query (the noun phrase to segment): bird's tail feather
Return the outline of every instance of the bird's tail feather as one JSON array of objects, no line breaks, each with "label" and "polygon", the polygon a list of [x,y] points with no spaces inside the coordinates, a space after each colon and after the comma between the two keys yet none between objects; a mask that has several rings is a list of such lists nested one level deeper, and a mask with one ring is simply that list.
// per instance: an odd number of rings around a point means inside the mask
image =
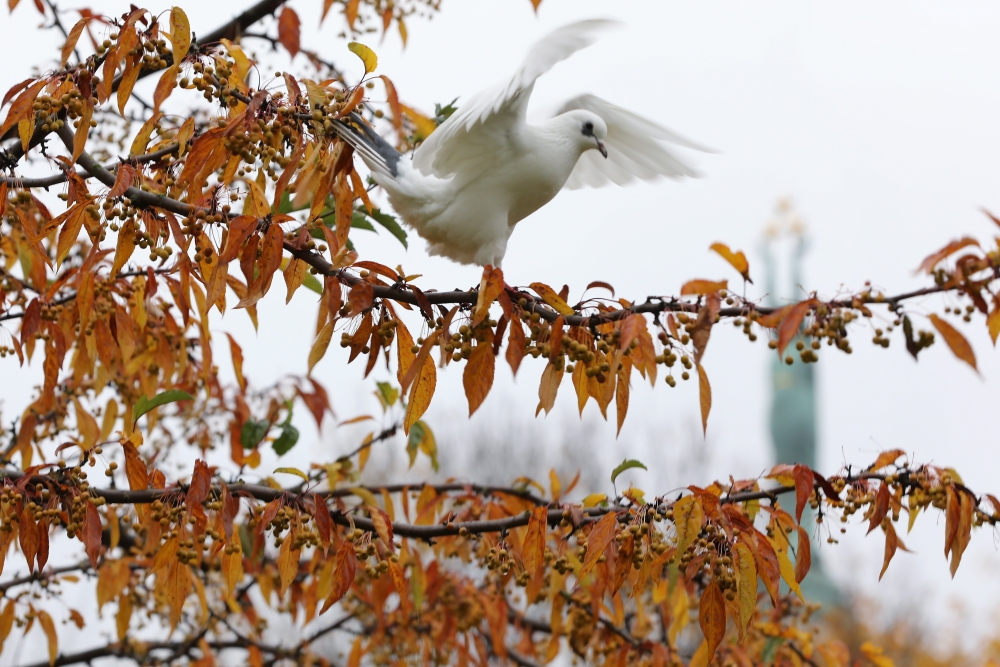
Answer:
[{"label": "bird's tail feather", "polygon": [[367,124],[361,116],[353,112],[341,121],[333,123],[334,129],[340,138],[357,151],[369,168],[387,177],[394,178],[397,174],[397,166],[402,155],[390,144]]}]

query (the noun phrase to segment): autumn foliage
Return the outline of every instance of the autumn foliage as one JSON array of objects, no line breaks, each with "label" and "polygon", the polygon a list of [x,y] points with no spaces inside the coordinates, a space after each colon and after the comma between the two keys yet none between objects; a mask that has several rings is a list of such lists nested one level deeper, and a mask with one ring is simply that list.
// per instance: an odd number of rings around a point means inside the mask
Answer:
[{"label": "autumn foliage", "polygon": [[[779,465],[761,479],[731,480],[655,498],[635,489],[568,502],[574,481],[554,479],[500,488],[458,483],[358,486],[374,444],[404,431],[411,458],[437,455],[432,428],[421,419],[434,397],[439,373],[461,373],[470,415],[488,399],[497,362],[538,379],[538,412],[551,410],[558,396],[625,422],[633,382],[693,387],[707,429],[713,396],[703,357],[717,322],[730,321],[752,342],[763,336],[785,363],[816,363],[823,354],[850,353],[853,331],[875,328],[874,343],[887,348],[893,336],[915,357],[940,338],[958,359],[976,369],[976,356],[955,320],[984,320],[994,342],[1000,333],[1000,258],[995,241],[955,240],[922,261],[927,287],[894,296],[870,288],[830,301],[817,295],[775,310],[746,299],[724,279],[694,279],[671,295],[630,302],[602,281],[589,284],[580,303],[543,283],[510,289],[499,269],[485,267],[478,290],[435,291],[432,276],[411,276],[356,253],[350,238],[378,224],[406,244],[406,233],[379,201],[333,126],[357,111],[405,150],[432,132],[447,110],[428,117],[405,105],[369,47],[357,42],[332,55],[309,52],[300,39],[300,18],[280,0],[263,0],[218,30],[192,26],[180,6],[159,14],[133,7],[112,18],[79,10],[79,21],[34,2],[66,36],[57,67],[13,86],[3,97],[0,224],[0,364],[30,364],[40,382],[2,454],[0,483],[0,646],[18,631],[47,637],[50,664],[75,664],[111,655],[143,664],[213,664],[223,653],[238,652],[251,664],[342,664],[330,647],[343,648],[347,664],[544,664],[565,652],[602,665],[891,665],[875,644],[853,655],[842,642],[813,637],[799,585],[810,571],[812,540],[834,540],[831,524],[842,522],[885,539],[884,573],[920,513],[938,514],[953,575],[976,527],[1000,520],[1000,500],[965,487],[956,470],[912,462],[898,449],[828,477],[801,465]],[[367,376],[380,363],[395,370],[396,383],[377,386],[384,409],[400,416],[397,426],[369,436],[349,455],[307,469],[260,470],[262,447],[285,455],[300,439],[291,414],[298,404],[321,426],[332,408],[323,385],[308,376],[264,388],[247,386],[241,347],[230,335],[220,347],[209,325],[212,311],[242,310],[257,324],[256,304],[274,290],[287,300],[304,287],[320,296],[308,369],[321,362],[335,338]],[[316,1],[318,12],[354,35],[369,25],[407,35],[406,18],[418,8],[436,11],[436,2]],[[272,13],[276,32],[259,36],[309,60],[307,73],[288,73],[258,89],[240,36]],[[48,602],[71,581],[94,587],[103,622]],[[58,625],[67,619],[80,626],[111,623],[108,644],[69,648],[59,642]],[[718,242],[710,248],[733,266],[735,282],[752,278],[745,254]],[[350,83],[323,57],[361,57],[367,77]],[[923,315],[909,306],[916,298],[945,293],[962,305]],[[303,631],[293,638],[268,635],[268,621],[285,614]],[[237,381],[226,385],[213,371],[215,354],[230,354]],[[136,101],[133,87],[145,76],[156,77],[150,104]],[[18,175],[44,153],[50,175]],[[209,450],[229,451],[227,464],[208,465]],[[189,462],[179,477],[163,462],[180,456]],[[385,109],[367,100],[374,85],[385,91]]]}]

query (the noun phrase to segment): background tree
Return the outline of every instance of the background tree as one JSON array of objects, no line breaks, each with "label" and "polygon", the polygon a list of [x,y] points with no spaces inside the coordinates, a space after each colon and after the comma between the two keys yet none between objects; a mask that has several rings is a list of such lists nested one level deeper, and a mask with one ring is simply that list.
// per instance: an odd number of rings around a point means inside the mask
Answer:
[{"label": "background tree", "polygon": [[[811,539],[836,540],[831,524],[861,513],[862,524],[885,535],[885,569],[902,544],[896,522],[938,509],[954,574],[976,526],[996,524],[1000,501],[967,488],[955,470],[910,462],[899,449],[827,477],[802,465],[778,466],[761,480],[730,480],[657,498],[630,487],[568,503],[575,479],[521,480],[507,487],[459,483],[358,486],[375,444],[403,431],[410,457],[438,457],[432,428],[421,419],[434,396],[438,372],[462,373],[470,415],[489,395],[497,360],[540,378],[538,412],[551,410],[559,392],[625,422],[631,384],[647,380],[698,392],[704,430],[713,404],[709,375],[701,362],[716,323],[729,320],[752,342],[763,334],[785,363],[815,363],[825,343],[830,354],[851,352],[851,331],[881,310],[892,324],[875,330],[874,344],[886,347],[895,335],[914,357],[940,337],[960,360],[976,368],[975,355],[956,323],[982,313],[994,342],[1000,331],[997,250],[966,237],[925,258],[926,288],[892,296],[869,288],[831,301],[814,296],[781,308],[761,307],[722,280],[690,280],[674,295],[628,302],[601,281],[586,286],[589,298],[570,305],[567,292],[536,282],[523,289],[507,289],[500,271],[487,266],[476,290],[435,291],[432,280],[357,257],[350,236],[378,224],[406,242],[406,233],[371,201],[375,195],[333,127],[354,110],[409,149],[448,117],[450,105],[428,118],[404,105],[368,45],[351,43],[367,74],[351,83],[322,55],[308,53],[312,69],[260,83],[239,39],[267,39],[294,54],[301,51],[298,14],[279,0],[265,0],[210,33],[191,26],[181,7],[155,14],[135,7],[113,18],[83,12],[76,23],[38,1],[35,6],[67,35],[58,69],[23,81],[6,93],[0,194],[0,324],[14,331],[3,343],[4,364],[33,362],[40,371],[38,394],[16,422],[5,450],[0,497],[0,559],[16,549],[32,574],[1,579],[0,641],[16,629],[47,636],[50,665],[117,657],[145,664],[212,664],[220,654],[239,650],[253,666],[268,661],[341,663],[320,641],[340,635],[347,664],[546,662],[565,652],[598,664],[815,664],[890,663],[877,646],[863,643],[854,657],[840,641],[814,641],[798,585],[809,571]],[[320,295],[309,369],[322,361],[336,333],[368,375],[378,363],[394,368],[397,383],[378,383],[378,397],[394,426],[371,434],[351,454],[302,469],[259,470],[262,447],[284,456],[299,442],[291,413],[302,405],[320,425],[331,411],[325,388],[309,376],[252,388],[243,377],[241,347],[227,338],[237,382],[229,386],[217,377],[209,312],[242,309],[256,322],[256,305],[280,271],[288,300],[303,286]],[[101,607],[113,609],[112,641],[90,647],[60,647],[56,622],[100,623],[47,600],[85,575]],[[348,32],[395,27],[406,36],[406,18],[435,4],[348,1],[337,5]],[[744,253],[715,244],[740,281],[752,275]],[[138,79],[157,77],[152,99],[127,108]],[[927,315],[926,297],[945,293],[964,304]],[[29,159],[51,166],[48,177],[20,177],[16,172]],[[302,631],[293,640],[266,630],[287,617]],[[276,34],[253,32],[256,22],[277,12]],[[365,97],[380,85],[388,101],[383,110]],[[807,504],[817,510],[818,526],[799,525]],[[626,460],[610,474],[613,485],[622,472],[644,464]]]}]

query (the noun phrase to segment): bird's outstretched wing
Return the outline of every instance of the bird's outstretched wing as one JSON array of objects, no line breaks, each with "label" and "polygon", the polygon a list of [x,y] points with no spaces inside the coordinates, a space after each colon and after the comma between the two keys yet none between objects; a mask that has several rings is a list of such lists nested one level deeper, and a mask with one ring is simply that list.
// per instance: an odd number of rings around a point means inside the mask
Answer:
[{"label": "bird's outstretched wing", "polygon": [[635,179],[651,180],[661,176],[676,178],[698,176],[698,172],[662,144],[669,144],[706,152],[711,150],[698,145],[645,118],[593,95],[585,94],[571,99],[559,109],[558,115],[576,109],[585,109],[598,115],[607,123],[608,132],[604,143],[608,152],[607,160],[595,151],[587,151],[580,158],[565,187],[571,189],[587,187],[600,187],[612,182],[618,185],[623,185]]},{"label": "bird's outstretched wing", "polygon": [[535,80],[559,62],[596,41],[599,32],[618,24],[613,20],[585,20],[555,30],[533,46],[523,63],[510,79],[474,95],[420,145],[414,153],[413,166],[424,174],[445,178],[460,171],[468,175],[476,173],[488,163],[495,163],[512,149],[517,129],[524,125],[528,103]]}]

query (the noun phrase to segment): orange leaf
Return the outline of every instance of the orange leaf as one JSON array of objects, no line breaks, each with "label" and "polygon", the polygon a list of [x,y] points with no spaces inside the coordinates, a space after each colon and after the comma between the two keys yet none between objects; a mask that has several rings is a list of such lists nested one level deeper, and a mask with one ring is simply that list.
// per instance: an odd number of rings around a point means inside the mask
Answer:
[{"label": "orange leaf", "polygon": [[508,338],[508,344],[505,356],[507,361],[511,368],[513,375],[516,375],[521,362],[525,355],[526,340],[522,324],[519,318],[515,317],[509,323],[510,330]]},{"label": "orange leaf", "polygon": [[797,528],[798,538],[796,551],[795,574],[795,579],[799,584],[803,581],[811,567],[811,547],[809,535],[805,529],[800,526]]},{"label": "orange leaf", "polygon": [[124,450],[126,475],[128,479],[131,490],[144,490],[148,488],[149,478],[146,465],[140,457],[134,444],[130,441],[126,441],[121,444]]},{"label": "orange leaf", "polygon": [[926,257],[921,263],[917,270],[918,273],[923,271],[932,272],[935,266],[941,261],[953,253],[962,248],[972,245],[979,246],[976,240],[969,237],[962,237],[964,238],[949,243],[938,251]]},{"label": "orange leaf", "polygon": [[[436,386],[436,371],[435,364],[426,355],[422,361],[418,353],[418,359],[414,362],[411,374],[415,368],[417,372],[416,378],[413,382],[409,395],[406,413],[404,420],[404,432],[408,434],[412,425],[418,421],[430,405]],[[423,348],[421,354],[425,353]]]},{"label": "orange leaf", "polygon": [[572,315],[576,312],[549,286],[539,282],[530,283],[530,288],[534,291],[550,306],[560,314],[567,316]]},{"label": "orange leaf", "polygon": [[3,124],[0,128],[0,136],[6,135],[7,131],[24,118],[32,116],[32,106],[37,96],[43,87],[48,82],[44,79],[39,79],[32,84],[26,89],[14,100]]},{"label": "orange leaf", "polygon": [[167,68],[160,77],[155,88],[153,98],[154,113],[158,113],[161,105],[170,95],[176,87],[179,70],[179,66],[175,64]]},{"label": "orange leaf", "polygon": [[[14,600],[9,599],[2,613],[0,613],[0,650],[2,650],[4,644],[13,626],[14,616]],[[7,548],[7,543],[3,543],[1,546]]]},{"label": "orange leaf", "polygon": [[39,527],[33,518],[33,514],[26,503],[20,517],[18,532],[19,546],[24,556],[30,572],[34,572],[36,557],[40,544],[40,540]]},{"label": "orange leaf", "polygon": [[61,57],[61,66],[65,68],[72,53],[75,48],[84,28],[89,20],[89,17],[83,17],[69,31],[66,41],[62,48]]},{"label": "orange leaf", "polygon": [[793,469],[793,473],[796,501],[796,521],[801,523],[801,516],[814,488],[814,475],[812,470],[807,465],[796,464]]},{"label": "orange leaf", "polygon": [[292,8],[285,6],[280,15],[278,22],[278,40],[288,51],[293,58],[300,50],[300,20],[297,14]]},{"label": "orange leaf", "polygon": [[755,546],[753,550],[758,574],[771,598],[773,604],[777,607],[778,593],[778,587],[780,579],[780,570],[777,555],[766,536],[754,528]]},{"label": "orange leaf", "polygon": [[754,283],[750,277],[748,261],[745,255],[742,251],[733,252],[726,244],[716,242],[709,247],[721,256],[737,270],[747,282]]},{"label": "orange leaf", "polygon": [[488,265],[484,269],[478,293],[477,301],[472,324],[477,325],[487,318],[491,304],[493,303],[504,289],[504,280],[502,270]]},{"label": "orange leaf", "polygon": [[350,588],[354,581],[357,564],[353,543],[345,540],[336,553],[333,580],[333,587],[320,612],[322,614],[343,597]]},{"label": "orange leaf", "polygon": [[525,570],[533,577],[541,574],[544,563],[544,555],[546,538],[548,509],[544,506],[537,506],[532,511],[522,549],[522,559]]},{"label": "orange leaf", "polygon": [[680,294],[683,296],[690,295],[697,295],[713,293],[728,289],[728,280],[717,281],[713,281],[701,279],[697,279],[689,281],[682,286]]},{"label": "orange leaf", "polygon": [[463,374],[463,383],[469,406],[469,412],[470,416],[475,413],[489,393],[494,380],[495,360],[492,347],[493,339],[493,334],[491,330],[486,330],[484,339],[478,342],[467,362]]},{"label": "orange leaf", "polygon": [[717,582],[713,579],[705,589],[702,595],[699,608],[699,623],[707,643],[707,665],[714,655],[725,634],[726,626],[725,600]]},{"label": "orange leaf", "polygon": [[612,584],[612,594],[617,593],[627,578],[631,570],[634,551],[634,537],[629,534],[619,548],[615,564],[614,578]]},{"label": "orange leaf", "polygon": [[81,202],[72,209],[60,231],[57,244],[57,264],[62,264],[69,252],[75,244],[83,225],[84,218],[87,214],[86,209]]},{"label": "orange leaf", "polygon": [[577,577],[578,581],[582,580],[594,567],[602,554],[614,538],[618,528],[617,515],[612,511],[602,517],[594,526],[587,538],[587,554],[584,562]]},{"label": "orange leaf", "polygon": [[707,434],[707,423],[712,404],[712,397],[711,388],[707,374],[701,364],[697,364],[697,368],[699,377],[699,396],[703,429],[703,434]]},{"label": "orange leaf", "polygon": [[929,318],[936,329],[942,336],[949,347],[956,357],[970,365],[974,370],[978,371],[975,355],[971,346],[963,335],[949,323],[935,314],[930,314]]},{"label": "orange leaf", "polygon": [[894,463],[899,457],[905,455],[905,451],[901,449],[894,449],[881,452],[872,465],[867,470],[872,471],[879,470]]},{"label": "orange leaf", "polygon": [[368,506],[370,517],[378,535],[390,552],[395,551],[395,545],[391,520],[387,513],[378,507]]},{"label": "orange leaf", "polygon": [[135,56],[129,56],[126,61],[126,65],[121,77],[117,94],[117,103],[121,117],[125,117],[124,109],[131,95],[132,91],[141,71],[141,61],[139,57]]},{"label": "orange leaf", "polygon": [[994,298],[994,306],[987,318],[987,325],[989,334],[995,347],[998,336],[1000,336],[1000,298]]},{"label": "orange leaf", "polygon": [[324,356],[329,346],[332,337],[334,322],[329,320],[324,326],[317,337],[311,349],[308,360],[308,372],[310,373],[313,368]]},{"label": "orange leaf", "polygon": [[673,506],[674,522],[677,538],[677,553],[682,555],[694,541],[700,532],[704,521],[704,510],[700,501],[693,495],[681,497]]}]

